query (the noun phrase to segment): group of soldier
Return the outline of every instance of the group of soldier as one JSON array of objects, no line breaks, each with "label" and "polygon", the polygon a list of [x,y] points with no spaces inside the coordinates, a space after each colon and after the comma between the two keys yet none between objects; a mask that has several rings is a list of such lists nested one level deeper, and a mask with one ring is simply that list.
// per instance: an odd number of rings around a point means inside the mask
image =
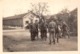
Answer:
[{"label": "group of soldier", "polygon": [[40,19],[39,23],[38,20],[34,20],[36,21],[34,23],[32,19],[30,24],[29,22],[29,28],[31,36],[31,41],[34,41],[36,38],[36,36],[38,40],[39,38],[39,33],[40,31],[40,36],[42,40],[46,40],[47,38],[47,33],[49,33],[49,44],[54,43],[55,45],[56,39],[58,43],[59,41],[60,36],[61,37],[65,37],[65,34],[67,34],[69,38],[69,33],[68,32],[69,28],[65,22],[65,21],[60,20],[56,19],[55,18],[54,16],[53,19],[49,22],[47,24],[47,22],[44,18]]}]

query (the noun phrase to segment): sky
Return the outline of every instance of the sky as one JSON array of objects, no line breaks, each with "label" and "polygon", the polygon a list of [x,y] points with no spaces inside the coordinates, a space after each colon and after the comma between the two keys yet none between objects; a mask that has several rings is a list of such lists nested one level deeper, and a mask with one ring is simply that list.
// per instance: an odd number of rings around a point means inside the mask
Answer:
[{"label": "sky", "polygon": [[46,14],[50,14],[48,15],[53,14],[54,14],[58,13],[62,10],[66,8],[71,11],[72,10],[76,8],[78,3],[78,0],[5,0],[1,1],[3,2],[3,17],[5,17],[12,16],[18,14],[27,13],[29,9],[30,11],[31,7],[31,3],[36,4],[40,2],[44,3],[42,2],[48,3],[48,7],[49,5],[48,10],[50,11]]}]

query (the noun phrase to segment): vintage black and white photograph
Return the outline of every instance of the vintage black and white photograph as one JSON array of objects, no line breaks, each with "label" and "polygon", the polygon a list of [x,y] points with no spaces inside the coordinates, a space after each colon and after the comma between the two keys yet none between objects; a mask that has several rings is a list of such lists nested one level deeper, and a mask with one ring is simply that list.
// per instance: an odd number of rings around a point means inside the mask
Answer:
[{"label": "vintage black and white photograph", "polygon": [[2,38],[3,36],[3,52],[32,52],[49,51],[54,51],[52,52],[57,51],[78,51],[78,16],[77,12],[78,12],[77,2],[78,4],[77,0],[4,0],[3,12],[3,16],[2,21],[3,22],[2,27],[3,32],[1,33],[3,33]]}]

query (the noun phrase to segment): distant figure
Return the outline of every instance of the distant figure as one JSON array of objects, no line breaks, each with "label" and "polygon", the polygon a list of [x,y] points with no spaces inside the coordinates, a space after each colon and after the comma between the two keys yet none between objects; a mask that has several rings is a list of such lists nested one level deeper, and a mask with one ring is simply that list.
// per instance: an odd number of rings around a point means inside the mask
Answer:
[{"label": "distant figure", "polygon": [[34,41],[35,39],[36,33],[36,29],[35,25],[31,19],[31,23],[29,25],[30,32],[31,34],[31,41]]},{"label": "distant figure", "polygon": [[52,21],[51,19],[51,21],[48,26],[49,36],[49,44],[51,44],[53,42],[55,45],[55,32],[56,24],[53,19]]},{"label": "distant figure", "polygon": [[62,36],[65,37],[67,35],[69,39],[69,28],[66,22],[63,21],[62,26]]},{"label": "distant figure", "polygon": [[35,20],[35,24],[34,24],[36,28],[35,31],[35,32],[37,39],[39,39],[38,34],[39,32],[38,31],[39,25],[38,20]]},{"label": "distant figure", "polygon": [[59,42],[59,38],[63,37],[62,36],[62,32],[61,28],[62,28],[60,23],[57,19],[56,22],[56,26],[55,31],[55,35],[57,39],[57,44]]}]

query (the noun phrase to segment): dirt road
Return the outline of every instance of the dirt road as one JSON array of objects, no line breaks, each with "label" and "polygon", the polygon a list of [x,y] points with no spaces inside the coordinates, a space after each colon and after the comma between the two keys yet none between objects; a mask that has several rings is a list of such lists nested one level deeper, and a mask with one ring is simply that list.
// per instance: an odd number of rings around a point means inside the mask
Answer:
[{"label": "dirt road", "polygon": [[9,51],[14,52],[15,50],[15,52],[19,51],[23,52],[24,51],[76,51],[78,47],[77,44],[78,44],[77,41],[77,37],[75,36],[71,36],[70,39],[66,38],[60,38],[60,39],[59,43],[57,43],[54,45],[55,44],[49,45],[49,40],[47,37],[47,41],[42,41],[39,37],[39,40],[33,41],[30,40],[30,35],[29,31],[23,31],[25,30],[21,31],[3,31],[3,46],[4,44],[3,50],[4,52]]}]

